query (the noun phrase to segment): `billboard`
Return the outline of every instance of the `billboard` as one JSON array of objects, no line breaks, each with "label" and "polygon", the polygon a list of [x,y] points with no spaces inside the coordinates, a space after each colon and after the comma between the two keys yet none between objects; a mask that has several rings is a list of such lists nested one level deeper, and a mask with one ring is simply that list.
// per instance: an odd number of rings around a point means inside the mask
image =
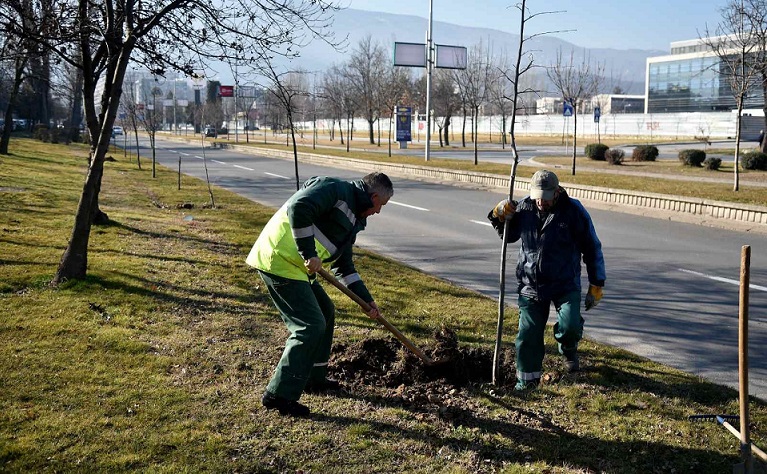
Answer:
[{"label": "billboard", "polygon": [[426,45],[422,43],[411,43],[395,42],[394,49],[394,66],[419,67],[426,67]]},{"label": "billboard", "polygon": [[222,85],[220,86],[219,87],[219,96],[222,97],[234,97],[234,86],[228,86]]},{"label": "billboard", "polygon": [[467,69],[467,47],[442,45],[436,44],[436,68],[457,69]]}]

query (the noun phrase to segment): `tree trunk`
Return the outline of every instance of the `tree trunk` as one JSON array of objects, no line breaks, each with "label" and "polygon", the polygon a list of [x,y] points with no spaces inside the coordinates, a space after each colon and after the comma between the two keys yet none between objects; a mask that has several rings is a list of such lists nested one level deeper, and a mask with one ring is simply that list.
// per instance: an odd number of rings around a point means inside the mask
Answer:
[{"label": "tree trunk", "polygon": [[465,132],[466,124],[466,118],[467,116],[465,107],[463,108],[462,109],[462,130],[461,134],[462,138],[462,147],[466,148],[466,136]]},{"label": "tree trunk", "polygon": [[13,116],[14,106],[16,102],[21,84],[23,80],[23,71],[26,64],[26,58],[17,58],[15,62],[15,68],[14,79],[11,93],[8,100],[8,104],[5,113],[5,121],[1,139],[0,140],[0,155],[7,155],[9,146],[11,132],[13,128]]},{"label": "tree trunk", "polygon": [[443,127],[444,133],[444,140],[445,146],[450,146],[449,137],[449,133],[451,122],[451,116],[447,116],[445,119],[444,128]]},{"label": "tree trunk", "polygon": [[369,129],[369,138],[370,144],[375,145],[374,126],[375,121],[370,119],[368,119]]},{"label": "tree trunk", "polygon": [[572,162],[572,175],[574,176],[576,173],[576,161],[577,139],[577,107],[573,103],[573,117],[574,121],[573,132],[573,139]]},{"label": "tree trunk", "polygon": [[56,273],[50,284],[56,286],[70,279],[82,280],[86,277],[87,269],[87,253],[90,231],[93,219],[94,200],[99,192],[101,179],[103,174],[103,162],[104,153],[99,154],[94,150],[78,206],[73,229],[69,240],[69,244],[63,255]]}]

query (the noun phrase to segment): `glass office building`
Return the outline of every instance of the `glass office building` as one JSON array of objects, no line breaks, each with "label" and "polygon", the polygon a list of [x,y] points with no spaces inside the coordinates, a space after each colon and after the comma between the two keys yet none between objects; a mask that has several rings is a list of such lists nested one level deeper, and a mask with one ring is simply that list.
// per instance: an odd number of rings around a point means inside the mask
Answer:
[{"label": "glass office building", "polygon": [[[647,58],[646,94],[646,113],[728,111],[737,108],[724,68],[727,66],[700,40],[693,40],[671,43],[671,55]],[[746,101],[745,108],[761,108],[764,101],[761,87],[754,87]]]}]

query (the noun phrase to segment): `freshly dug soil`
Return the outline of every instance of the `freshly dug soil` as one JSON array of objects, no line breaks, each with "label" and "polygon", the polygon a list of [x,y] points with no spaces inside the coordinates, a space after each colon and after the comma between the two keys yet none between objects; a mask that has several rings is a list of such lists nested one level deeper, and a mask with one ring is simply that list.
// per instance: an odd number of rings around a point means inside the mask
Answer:
[{"label": "freshly dug soil", "polygon": [[[459,347],[457,335],[449,328],[441,328],[433,335],[437,343],[432,347],[423,347],[424,352],[435,361],[434,365],[428,366],[393,337],[384,339],[376,338],[366,339],[351,345],[335,344],[330,362],[331,376],[340,381],[349,389],[363,391],[374,388],[401,399],[408,404],[420,405],[434,403],[442,406],[463,389],[472,385],[492,382],[493,355],[491,350],[472,347]],[[502,371],[506,374],[514,374],[513,355],[507,351],[503,356]],[[514,376],[510,375],[507,383],[513,384]]]}]

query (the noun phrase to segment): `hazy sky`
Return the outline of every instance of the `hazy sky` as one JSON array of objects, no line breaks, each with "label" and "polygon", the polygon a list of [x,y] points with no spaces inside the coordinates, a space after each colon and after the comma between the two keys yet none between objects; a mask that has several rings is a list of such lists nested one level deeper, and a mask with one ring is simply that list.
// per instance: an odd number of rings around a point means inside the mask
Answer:
[{"label": "hazy sky", "polygon": [[[726,0],[527,0],[526,5],[531,12],[564,11],[560,13],[543,15],[528,23],[527,31],[534,33],[557,30],[577,30],[570,32],[563,32],[553,35],[580,46],[589,48],[600,47],[623,49],[656,49],[669,51],[669,42],[697,38],[703,34],[707,23],[712,34],[721,18],[719,9],[726,4]],[[519,11],[514,6],[516,0],[433,0],[433,21],[442,21],[465,26],[484,27],[515,33],[519,30]],[[413,15],[428,18],[430,0],[345,0],[350,8]]]}]

